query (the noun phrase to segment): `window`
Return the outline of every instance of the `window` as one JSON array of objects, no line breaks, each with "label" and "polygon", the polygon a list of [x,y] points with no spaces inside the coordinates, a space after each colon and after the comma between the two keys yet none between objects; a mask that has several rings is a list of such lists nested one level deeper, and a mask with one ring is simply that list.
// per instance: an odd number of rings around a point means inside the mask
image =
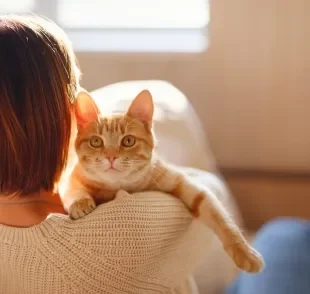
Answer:
[{"label": "window", "polygon": [[123,28],[158,29],[167,29],[180,28],[184,29],[193,28],[202,28],[206,26],[208,18],[205,0],[85,0],[64,0],[59,2],[58,7],[58,20],[63,26],[73,28],[115,28],[119,29]]},{"label": "window", "polygon": [[208,0],[0,0],[0,13],[36,13],[47,17],[53,20],[66,30],[73,43],[76,51],[139,51],[192,52],[203,51],[206,46],[206,30],[209,20],[209,13]]},{"label": "window", "polygon": [[4,0],[0,0],[0,13],[23,13],[29,11],[33,11],[35,6],[35,0],[31,0],[13,1]]}]

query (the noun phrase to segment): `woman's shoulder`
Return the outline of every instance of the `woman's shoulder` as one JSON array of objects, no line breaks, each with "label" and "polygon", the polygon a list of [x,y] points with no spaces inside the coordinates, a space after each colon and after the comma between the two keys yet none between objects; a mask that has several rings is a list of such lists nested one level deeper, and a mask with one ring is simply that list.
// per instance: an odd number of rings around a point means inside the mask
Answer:
[{"label": "woman's shoulder", "polygon": [[[71,220],[68,215],[60,214],[50,214],[46,220],[35,226],[28,228],[17,228],[0,225],[0,243],[26,245],[30,243],[37,244],[47,240],[51,244],[60,239],[64,239],[71,243],[82,243],[91,247],[102,246],[112,246],[116,240],[126,242],[129,240],[137,240],[144,236],[150,241],[155,240],[160,235],[174,234],[175,231],[186,231],[192,221],[192,217],[190,213],[181,201],[169,195],[159,192],[145,192],[130,194],[124,191],[120,191],[115,200],[99,206],[90,214],[78,220]],[[145,239],[140,240],[141,244],[148,245]]]},{"label": "woman's shoulder", "polygon": [[115,200],[98,206],[92,213],[78,220],[71,220],[68,216],[60,215],[51,215],[50,217],[54,222],[57,221],[59,226],[59,230],[62,230],[76,238],[87,238],[86,242],[95,242],[89,237],[93,237],[98,242],[105,242],[113,241],[120,238],[136,238],[142,235],[150,234],[150,238],[156,233],[163,233],[164,230],[173,231],[182,229],[186,230],[187,226],[192,222],[192,217],[189,211],[180,200],[166,194],[159,192],[145,192],[130,194],[124,191],[119,191]]},{"label": "woman's shoulder", "polygon": [[[72,220],[69,216],[62,214],[52,214],[43,222],[35,226],[28,228],[15,228],[4,226],[0,226],[0,243],[20,245],[28,245],[31,243],[36,246],[45,243],[49,244],[53,247],[56,243],[60,246],[65,247],[69,244],[82,244],[92,250],[103,252],[106,248],[114,248],[117,250],[123,246],[125,247],[129,245],[132,247],[132,254],[136,254],[138,249],[145,250],[149,250],[167,246],[177,242],[176,240],[186,234],[193,221],[192,215],[181,201],[165,193],[151,191],[129,194],[124,191],[119,191],[115,200],[98,206],[95,210],[88,215],[78,220]],[[116,253],[113,249],[108,254]]]},{"label": "woman's shoulder", "polygon": [[[98,206],[92,213],[78,220],[71,220],[68,216],[60,215],[51,215],[49,221],[55,223],[58,231],[57,239],[67,240],[66,246],[71,246],[71,249],[82,250],[99,259],[103,259],[108,258],[111,264],[120,263],[125,266],[138,266],[145,269],[159,262],[161,258],[170,259],[173,263],[177,262],[171,256],[171,252],[178,252],[183,255],[183,253],[189,255],[190,248],[196,248],[195,256],[201,256],[200,253],[205,251],[205,245],[206,235],[201,232],[206,230],[199,222],[193,219],[191,214],[181,201],[169,195],[159,192],[153,192],[143,192],[130,195],[125,192],[120,192],[114,201]],[[192,261],[188,262],[189,265],[194,263],[195,257]],[[203,239],[203,243],[198,241],[199,237]]]}]

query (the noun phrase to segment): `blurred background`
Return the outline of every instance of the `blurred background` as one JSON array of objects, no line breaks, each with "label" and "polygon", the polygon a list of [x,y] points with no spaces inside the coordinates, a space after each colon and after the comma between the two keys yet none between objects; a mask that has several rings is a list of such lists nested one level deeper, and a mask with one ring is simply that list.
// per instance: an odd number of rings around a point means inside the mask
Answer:
[{"label": "blurred background", "polygon": [[71,39],[83,72],[82,85],[91,90],[119,81],[154,79],[167,80],[184,92],[197,112],[207,133],[219,167],[239,205],[248,227],[255,230],[268,220],[280,216],[294,216],[310,218],[310,42],[310,19],[307,14],[310,8],[310,0],[236,0],[232,1],[220,0],[102,0],[0,0],[0,13],[22,13],[31,12],[46,16],[63,27]]}]

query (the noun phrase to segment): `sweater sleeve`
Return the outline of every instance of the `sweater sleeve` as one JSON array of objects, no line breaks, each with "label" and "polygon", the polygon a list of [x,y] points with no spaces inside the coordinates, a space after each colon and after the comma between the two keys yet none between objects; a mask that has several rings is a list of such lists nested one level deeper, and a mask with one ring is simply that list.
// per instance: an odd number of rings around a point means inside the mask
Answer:
[{"label": "sweater sleeve", "polygon": [[[178,285],[187,279],[204,256],[210,236],[209,230],[198,221],[193,219],[190,213],[180,200],[166,194],[158,192],[144,192],[132,194],[131,195],[121,190],[114,201],[102,205],[89,215],[75,222],[75,228],[72,233],[76,243],[81,243],[94,265],[99,263],[101,270],[114,276],[118,276],[123,282],[124,278],[132,287],[143,287],[148,288],[151,284],[153,289],[164,292]],[[139,293],[138,289],[134,290]]]}]

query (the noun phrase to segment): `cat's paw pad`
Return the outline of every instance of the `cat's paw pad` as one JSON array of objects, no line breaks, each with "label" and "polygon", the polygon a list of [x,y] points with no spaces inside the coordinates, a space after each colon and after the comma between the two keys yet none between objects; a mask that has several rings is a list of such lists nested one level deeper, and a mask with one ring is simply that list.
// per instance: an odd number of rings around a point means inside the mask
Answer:
[{"label": "cat's paw pad", "polygon": [[226,247],[226,251],[228,254],[233,260],[238,268],[245,271],[249,273],[257,273],[262,271],[264,267],[264,261],[261,255],[253,248],[248,244],[246,243],[238,243],[234,244],[229,245],[231,246]]},{"label": "cat's paw pad", "polygon": [[84,197],[86,198],[81,198],[72,203],[72,204],[69,208],[69,212],[68,210],[69,216],[73,219],[78,219],[83,217],[93,211],[96,207],[96,205],[94,201],[91,197]]}]

